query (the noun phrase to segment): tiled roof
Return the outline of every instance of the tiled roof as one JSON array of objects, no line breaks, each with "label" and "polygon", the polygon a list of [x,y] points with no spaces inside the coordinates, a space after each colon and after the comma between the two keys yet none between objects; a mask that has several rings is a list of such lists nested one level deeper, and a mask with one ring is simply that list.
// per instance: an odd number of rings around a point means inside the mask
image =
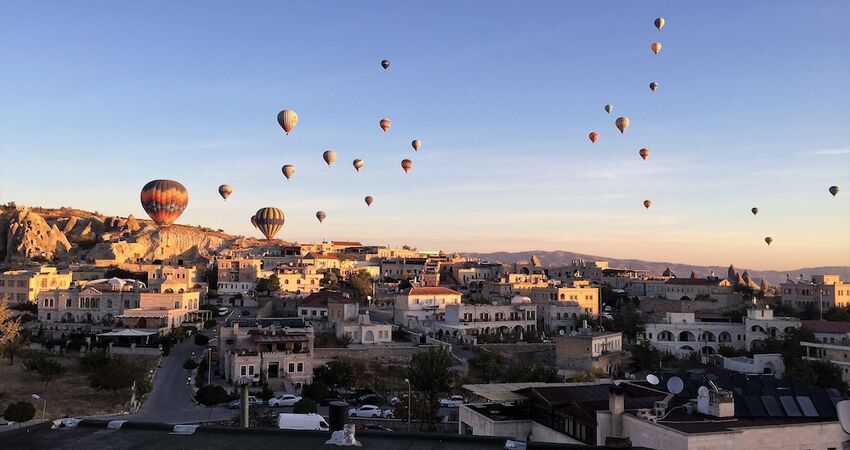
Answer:
[{"label": "tiled roof", "polygon": [[672,278],[668,280],[667,279],[666,284],[677,285],[710,285],[715,286],[720,284],[724,279],[709,280],[702,278]]},{"label": "tiled roof", "polygon": [[448,288],[442,287],[413,287],[404,292],[407,296],[428,295],[462,295],[461,293]]},{"label": "tiled roof", "polygon": [[359,242],[355,241],[331,241],[331,244],[337,246],[346,246],[359,247],[363,245]]},{"label": "tiled roof", "polygon": [[298,307],[327,307],[328,303],[332,302],[335,303],[353,303],[354,300],[347,298],[340,292],[329,290],[323,290],[309,295],[303,300],[298,302]]},{"label": "tiled roof", "polygon": [[314,252],[310,252],[302,258],[307,259],[338,259],[338,255],[335,253],[319,254]]}]

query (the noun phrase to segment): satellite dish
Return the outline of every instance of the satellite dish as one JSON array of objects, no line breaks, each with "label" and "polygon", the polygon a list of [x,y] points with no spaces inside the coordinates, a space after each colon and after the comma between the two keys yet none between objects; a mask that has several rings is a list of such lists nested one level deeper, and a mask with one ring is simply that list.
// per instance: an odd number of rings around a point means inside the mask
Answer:
[{"label": "satellite dish", "polygon": [[618,379],[619,380],[614,380],[613,383],[615,386],[619,386],[620,385],[622,381]]},{"label": "satellite dish", "polygon": [[836,408],[840,424],[844,432],[850,434],[850,400],[842,400],[836,404]]},{"label": "satellite dish", "polygon": [[705,386],[701,386],[698,390],[698,397],[701,398],[707,398],[709,395],[709,389]]},{"label": "satellite dish", "polygon": [[559,335],[563,336],[564,334],[565,336],[565,330],[561,329],[560,331],[559,329]]},{"label": "satellite dish", "polygon": [[648,374],[646,377],[646,381],[650,383],[651,385],[655,386],[659,384],[660,380],[656,375],[652,374]]},{"label": "satellite dish", "polygon": [[667,380],[667,390],[672,394],[676,395],[682,392],[684,387],[684,384],[682,379],[676,376],[674,376]]}]

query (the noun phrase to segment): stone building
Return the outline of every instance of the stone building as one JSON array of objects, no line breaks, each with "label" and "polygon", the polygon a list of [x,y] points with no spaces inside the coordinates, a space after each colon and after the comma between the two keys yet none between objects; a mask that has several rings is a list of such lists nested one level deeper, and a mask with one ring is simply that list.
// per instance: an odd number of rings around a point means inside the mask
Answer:
[{"label": "stone building", "polygon": [[31,269],[8,271],[0,274],[0,302],[11,304],[30,302],[36,302],[39,292],[56,289],[67,289],[71,284],[73,275],[69,272],[61,273],[55,267],[45,266],[38,266]]}]

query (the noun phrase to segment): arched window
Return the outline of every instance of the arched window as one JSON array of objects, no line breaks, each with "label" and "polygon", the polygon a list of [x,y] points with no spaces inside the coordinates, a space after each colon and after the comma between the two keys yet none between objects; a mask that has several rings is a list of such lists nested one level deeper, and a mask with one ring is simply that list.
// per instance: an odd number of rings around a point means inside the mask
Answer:
[{"label": "arched window", "polygon": [[696,340],[695,336],[692,332],[688,331],[683,331],[679,333],[678,340],[684,342],[692,342]]}]

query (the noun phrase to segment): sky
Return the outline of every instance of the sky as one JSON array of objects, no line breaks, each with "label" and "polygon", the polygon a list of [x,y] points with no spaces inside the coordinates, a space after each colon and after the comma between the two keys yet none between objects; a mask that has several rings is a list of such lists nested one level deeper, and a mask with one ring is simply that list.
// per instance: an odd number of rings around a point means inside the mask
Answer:
[{"label": "sky", "polygon": [[[149,179],[178,179],[190,192],[190,204],[177,223],[221,228],[230,233],[259,236],[248,220],[259,207],[274,206],[286,212],[286,223],[278,238],[300,241],[332,239],[450,251],[566,250],[613,257],[784,270],[815,265],[850,265],[850,1],[583,2],[573,1],[286,2],[162,1],[1,1],[0,9],[0,201],[48,207],[70,206],[115,215],[145,217],[138,191]],[[276,114],[285,108],[297,111],[300,123],[287,137],[277,125]],[[629,116],[631,127],[621,136],[613,125],[619,115]],[[329,169],[322,160],[323,150],[336,149],[339,161]],[[233,196],[223,202],[216,189],[223,182],[233,185]],[[285,181],[280,166],[294,163],[296,176]],[[377,125],[383,116],[393,120],[386,134]],[[354,157],[366,160],[360,174],[350,165]],[[415,162],[409,175],[399,165],[405,157]],[[662,32],[652,26],[658,15],[667,18]],[[846,189],[834,198],[826,191],[833,184]],[[637,155],[642,146],[653,152],[646,162]],[[653,41],[664,44],[660,55],[649,52]],[[424,141],[418,154],[409,145],[415,138]],[[323,225],[315,219],[316,210],[328,211]],[[593,129],[601,134],[595,145],[586,138]],[[389,70],[380,69],[381,59],[392,60]],[[364,204],[366,194],[376,198],[371,208]],[[652,80],[661,85],[655,93],[647,87]]]}]

